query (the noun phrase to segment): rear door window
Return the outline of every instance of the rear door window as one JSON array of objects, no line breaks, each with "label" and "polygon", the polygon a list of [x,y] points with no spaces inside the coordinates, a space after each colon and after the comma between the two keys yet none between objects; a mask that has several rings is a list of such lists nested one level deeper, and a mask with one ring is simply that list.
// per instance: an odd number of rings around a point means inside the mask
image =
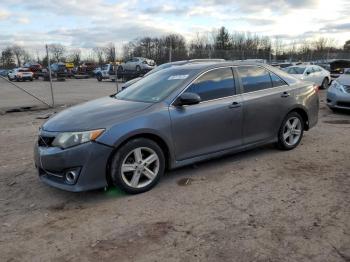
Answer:
[{"label": "rear door window", "polygon": [[273,87],[272,86],[272,84],[270,74],[267,70],[261,67],[257,66],[242,66],[237,68],[237,70],[241,79],[243,85],[244,91],[244,93],[253,92]]},{"label": "rear door window", "polygon": [[226,97],[231,96],[236,94],[235,84],[233,76],[232,68],[220,68],[209,71],[201,76],[190,85],[186,91],[186,92],[190,92],[198,94],[201,97],[202,101],[206,101]]},{"label": "rear door window", "polygon": [[272,86],[275,87],[286,85],[287,85],[286,82],[279,77],[275,74],[271,72],[270,73],[272,84]]}]

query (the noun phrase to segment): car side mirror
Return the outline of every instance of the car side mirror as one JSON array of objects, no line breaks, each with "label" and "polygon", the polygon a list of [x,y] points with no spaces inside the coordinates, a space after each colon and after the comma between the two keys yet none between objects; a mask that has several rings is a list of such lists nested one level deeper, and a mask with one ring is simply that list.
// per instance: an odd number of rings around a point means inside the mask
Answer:
[{"label": "car side mirror", "polygon": [[201,99],[199,95],[195,93],[188,92],[186,93],[182,93],[178,98],[175,103],[176,106],[180,106],[189,105],[199,104],[201,101]]},{"label": "car side mirror", "polygon": [[310,75],[310,73],[312,72],[308,71],[307,70],[306,75]]}]

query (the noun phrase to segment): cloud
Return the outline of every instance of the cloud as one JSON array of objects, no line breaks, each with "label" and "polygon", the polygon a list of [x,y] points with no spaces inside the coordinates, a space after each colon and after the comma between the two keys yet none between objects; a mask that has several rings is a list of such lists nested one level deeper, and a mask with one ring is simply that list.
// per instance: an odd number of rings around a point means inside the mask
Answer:
[{"label": "cloud", "polygon": [[29,24],[30,22],[30,20],[26,17],[21,17],[15,20],[17,21],[17,22],[21,24]]},{"label": "cloud", "polygon": [[5,10],[0,9],[0,21],[5,20],[10,16],[10,12],[9,12]]},{"label": "cloud", "polygon": [[[332,0],[332,4],[325,0],[186,0],[169,1],[165,0],[130,0],[126,1],[104,0],[88,0],[80,1],[64,0],[56,1],[0,0],[3,7],[0,11],[0,48],[11,42],[22,43],[26,46],[42,45],[46,43],[59,42],[68,46],[89,48],[98,45],[103,45],[109,42],[121,43],[145,36],[157,36],[169,33],[181,33],[189,40],[195,36],[197,32],[209,32],[224,25],[230,32],[243,31],[272,36],[280,35],[282,39],[288,40],[317,37],[321,34],[327,36],[331,35],[340,39],[350,38],[350,20],[347,13],[350,8],[349,0]],[[25,28],[22,24],[29,24]],[[11,16],[13,12],[17,16]]]}]

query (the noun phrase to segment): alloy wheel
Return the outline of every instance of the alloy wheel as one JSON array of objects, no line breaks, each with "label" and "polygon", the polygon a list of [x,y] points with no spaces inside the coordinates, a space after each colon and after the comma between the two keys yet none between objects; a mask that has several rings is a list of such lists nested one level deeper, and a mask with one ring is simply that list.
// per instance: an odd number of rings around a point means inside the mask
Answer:
[{"label": "alloy wheel", "polygon": [[157,177],[159,170],[160,166],[160,162],[159,158],[157,154],[153,149],[146,147],[138,147],[140,148],[133,149],[124,159],[121,166],[121,175],[124,183],[133,188],[142,188],[148,186]]},{"label": "alloy wheel", "polygon": [[283,138],[285,142],[288,146],[293,146],[297,144],[298,143],[302,133],[302,124],[299,118],[295,117],[290,117],[286,122],[284,127],[283,128]]}]

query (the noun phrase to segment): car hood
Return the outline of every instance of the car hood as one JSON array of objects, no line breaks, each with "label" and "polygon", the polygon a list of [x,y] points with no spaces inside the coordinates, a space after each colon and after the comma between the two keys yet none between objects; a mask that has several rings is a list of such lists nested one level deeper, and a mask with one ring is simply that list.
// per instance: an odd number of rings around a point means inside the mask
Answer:
[{"label": "car hood", "polygon": [[339,84],[343,85],[350,86],[350,75],[346,74],[343,74],[336,79],[336,80]]},{"label": "car hood", "polygon": [[126,118],[131,117],[151,106],[152,104],[148,103],[120,100],[110,97],[99,98],[67,109],[55,115],[42,126],[43,130],[53,132],[82,131],[103,128],[107,128]]}]

